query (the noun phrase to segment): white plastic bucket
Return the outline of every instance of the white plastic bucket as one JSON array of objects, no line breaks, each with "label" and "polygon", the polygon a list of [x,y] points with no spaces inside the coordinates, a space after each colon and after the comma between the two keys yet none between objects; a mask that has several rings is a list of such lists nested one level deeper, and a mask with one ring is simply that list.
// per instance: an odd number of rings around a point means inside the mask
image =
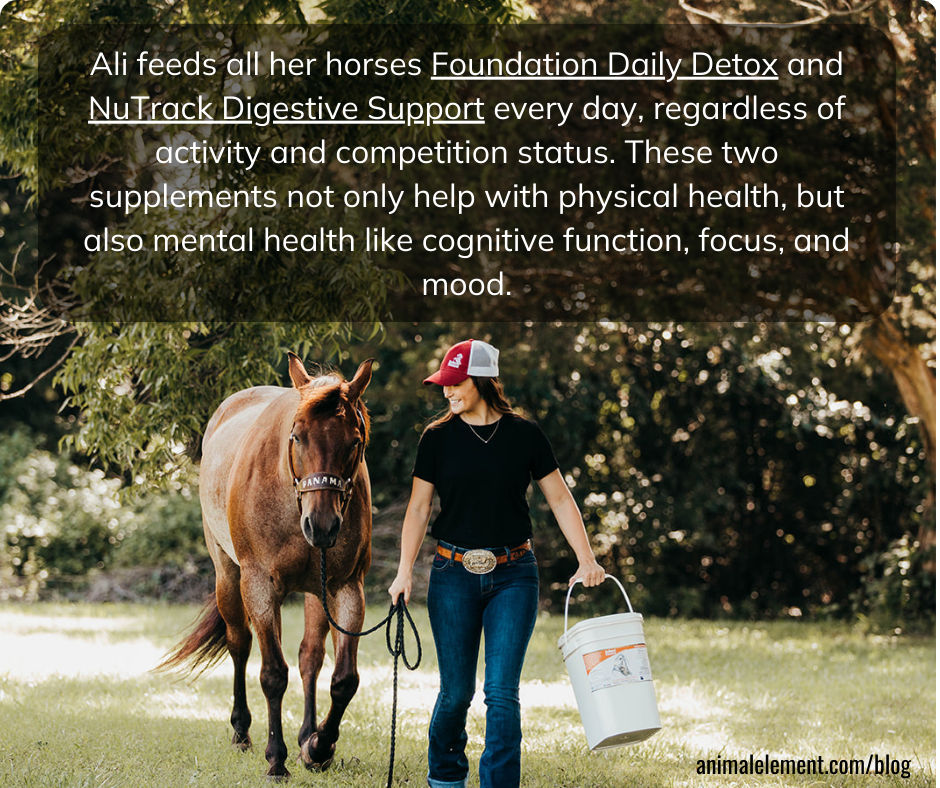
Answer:
[{"label": "white plastic bucket", "polygon": [[558,641],[575,694],[578,707],[590,750],[595,751],[640,743],[662,728],[658,710],[642,624],[643,616],[634,611],[624,588],[615,577],[606,574],[606,579],[612,579],[621,590],[630,612],[585,620],[568,629],[568,611],[573,585],[569,588],[565,606],[565,631]]}]

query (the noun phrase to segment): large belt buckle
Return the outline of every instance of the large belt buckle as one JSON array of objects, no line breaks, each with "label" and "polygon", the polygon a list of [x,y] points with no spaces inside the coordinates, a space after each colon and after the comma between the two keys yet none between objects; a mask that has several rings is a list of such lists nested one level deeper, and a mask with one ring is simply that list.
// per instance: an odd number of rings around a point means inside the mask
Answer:
[{"label": "large belt buckle", "polygon": [[462,562],[466,570],[473,574],[480,575],[489,573],[493,571],[497,564],[496,556],[490,550],[482,549],[473,549],[464,553],[462,557]]}]

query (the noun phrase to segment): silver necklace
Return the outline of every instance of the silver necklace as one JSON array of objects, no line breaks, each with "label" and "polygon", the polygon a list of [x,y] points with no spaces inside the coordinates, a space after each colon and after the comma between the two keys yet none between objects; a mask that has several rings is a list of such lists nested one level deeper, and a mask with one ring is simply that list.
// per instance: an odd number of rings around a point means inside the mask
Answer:
[{"label": "silver necklace", "polygon": [[485,444],[487,444],[492,440],[495,435],[497,431],[502,418],[496,420],[496,426],[491,434],[488,438],[484,439],[475,429],[469,422],[465,422],[471,430],[475,436]]}]

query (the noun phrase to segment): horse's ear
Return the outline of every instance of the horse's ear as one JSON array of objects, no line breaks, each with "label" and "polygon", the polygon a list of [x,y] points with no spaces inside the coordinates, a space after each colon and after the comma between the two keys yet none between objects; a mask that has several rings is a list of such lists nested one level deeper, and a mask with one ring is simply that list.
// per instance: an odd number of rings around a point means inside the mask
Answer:
[{"label": "horse's ear", "polygon": [[289,360],[289,373],[292,381],[295,388],[299,389],[310,383],[312,379],[307,372],[302,361],[297,355],[292,352],[288,352]]},{"label": "horse's ear", "polygon": [[369,384],[372,374],[372,366],[375,358],[370,358],[361,363],[354,377],[348,384],[348,396],[351,401],[359,399]]}]

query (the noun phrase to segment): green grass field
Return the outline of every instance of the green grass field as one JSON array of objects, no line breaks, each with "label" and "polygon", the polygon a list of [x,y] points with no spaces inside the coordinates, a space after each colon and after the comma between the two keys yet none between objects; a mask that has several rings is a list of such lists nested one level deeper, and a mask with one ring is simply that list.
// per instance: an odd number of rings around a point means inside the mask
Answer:
[{"label": "green grass field", "polygon": [[[556,642],[564,626],[559,617],[539,620],[527,663],[522,691],[524,729],[523,786],[537,788],[728,786],[935,786],[936,761],[935,639],[862,635],[846,625],[785,622],[758,624],[649,620],[644,624],[664,729],[642,745],[595,754],[588,753],[574,698]],[[0,786],[7,788],[214,788],[264,784],[263,745],[244,755],[229,749],[230,669],[228,662],[193,682],[147,673],[197,615],[192,607],[0,605]],[[345,719],[333,769],[315,775],[293,763],[294,785],[385,786],[388,756],[392,665],[381,633],[364,639],[360,652],[362,685]],[[395,780],[397,785],[424,786],[427,725],[436,690],[436,665],[424,610],[412,611],[421,629],[425,658],[416,674],[400,669],[399,728]],[[751,755],[781,759],[890,760],[898,774],[733,776],[697,774],[700,760],[747,758]],[[302,623],[300,606],[285,607],[285,648],[292,671],[285,707],[285,734],[294,760],[302,707],[301,685],[295,667]],[[257,648],[248,672],[254,741],[265,740],[266,712],[258,680]],[[473,756],[482,749],[483,708],[480,696],[474,702],[469,729]],[[327,696],[330,662],[320,677],[321,699]],[[378,620],[385,611],[370,608],[366,623]]]}]

